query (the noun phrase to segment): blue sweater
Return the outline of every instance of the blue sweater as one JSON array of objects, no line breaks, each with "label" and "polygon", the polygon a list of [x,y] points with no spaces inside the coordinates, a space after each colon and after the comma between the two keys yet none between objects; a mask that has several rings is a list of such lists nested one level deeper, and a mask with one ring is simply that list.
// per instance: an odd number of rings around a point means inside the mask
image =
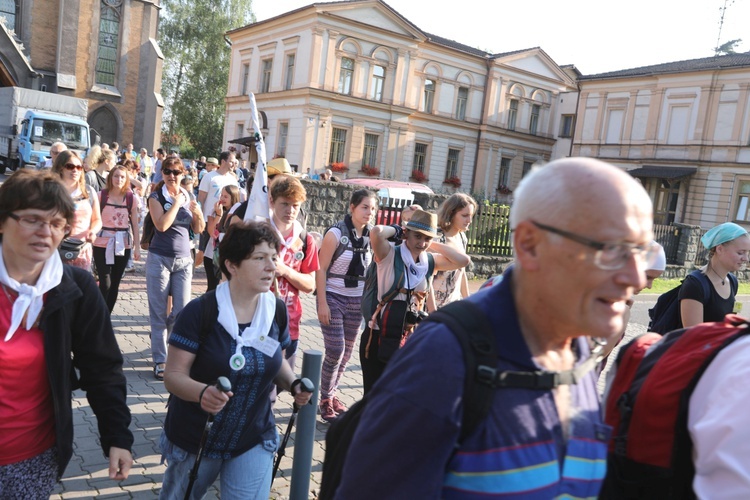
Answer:
[{"label": "blue sweater", "polygon": [[[605,471],[607,444],[611,430],[602,422],[596,386],[596,375],[592,372],[571,389],[572,405],[569,439],[564,439],[552,391],[520,389],[500,389],[496,391],[489,417],[456,449],[463,409],[462,403],[465,369],[459,343],[443,324],[425,323],[392,359],[382,377],[375,386],[352,443],[336,499],[390,498],[459,498],[463,499],[497,497],[512,499],[588,498],[597,497]],[[522,337],[510,287],[512,279],[512,274],[500,283],[469,298],[487,313],[491,324],[497,325],[498,370],[538,370]],[[580,363],[588,357],[589,350],[584,338],[574,340]]]}]

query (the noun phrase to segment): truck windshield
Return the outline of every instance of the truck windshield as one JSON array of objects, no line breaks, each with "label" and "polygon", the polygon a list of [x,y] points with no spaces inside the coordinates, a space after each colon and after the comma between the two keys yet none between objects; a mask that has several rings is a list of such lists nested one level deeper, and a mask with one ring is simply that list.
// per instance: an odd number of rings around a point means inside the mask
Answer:
[{"label": "truck windshield", "polygon": [[53,120],[35,119],[32,125],[32,142],[39,142],[44,145],[51,145],[55,142],[63,142],[69,149],[84,149],[88,147],[88,141],[86,128],[80,125]]}]

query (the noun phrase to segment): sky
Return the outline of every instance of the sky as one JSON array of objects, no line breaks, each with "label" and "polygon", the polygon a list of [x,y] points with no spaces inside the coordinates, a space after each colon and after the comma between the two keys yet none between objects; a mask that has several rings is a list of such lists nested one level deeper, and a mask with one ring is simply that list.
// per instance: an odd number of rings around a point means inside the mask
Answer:
[{"label": "sky", "polygon": [[[717,45],[722,8],[726,7],[719,45],[734,39],[744,40],[734,49],[738,52],[750,52],[750,0],[571,0],[567,2],[552,0],[386,0],[387,4],[423,31],[493,53],[499,53],[540,46],[558,65],[573,64],[586,75],[650,65],[712,56]],[[309,0],[253,0],[253,10],[258,22],[313,3]]]}]

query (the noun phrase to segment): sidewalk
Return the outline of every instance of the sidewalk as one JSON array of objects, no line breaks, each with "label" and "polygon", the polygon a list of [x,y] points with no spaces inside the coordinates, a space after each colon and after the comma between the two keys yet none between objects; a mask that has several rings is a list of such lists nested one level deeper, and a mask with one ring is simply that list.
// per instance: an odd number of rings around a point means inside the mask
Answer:
[{"label": "sidewalk", "polygon": [[[82,391],[74,392],[74,453],[61,483],[55,490],[51,498],[121,498],[152,499],[157,497],[161,487],[165,466],[160,464],[159,439],[166,413],[167,392],[163,384],[154,379],[150,351],[150,335],[145,287],[144,262],[136,263],[136,272],[125,274],[117,304],[112,315],[112,321],[124,360],[124,370],[128,385],[128,401],[132,414],[131,429],[135,437],[134,448],[135,462],[127,480],[119,484],[108,479],[108,461],[104,458],[99,444],[96,420]],[[324,352],[313,296],[307,294],[303,299],[303,319],[301,325],[300,350],[313,349]],[[338,397],[349,406],[362,397],[361,379],[357,347],[343,379]],[[274,482],[270,499],[286,499],[289,494],[295,432],[293,431],[280,466],[279,475]],[[318,418],[316,432],[310,489],[317,492],[319,488],[324,454],[324,439],[328,425]],[[285,432],[291,412],[291,398],[284,392],[276,402],[275,411],[280,437]],[[206,290],[205,274],[202,267],[195,274],[193,280],[194,297]],[[219,498],[218,482],[210,490],[206,498],[212,499]],[[301,371],[301,354],[298,358],[298,372]],[[309,498],[316,498],[311,490]]]}]

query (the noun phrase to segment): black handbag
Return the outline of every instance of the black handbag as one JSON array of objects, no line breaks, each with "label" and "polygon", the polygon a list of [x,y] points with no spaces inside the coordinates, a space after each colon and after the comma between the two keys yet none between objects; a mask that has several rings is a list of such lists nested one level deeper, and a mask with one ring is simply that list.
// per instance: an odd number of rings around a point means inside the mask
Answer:
[{"label": "black handbag", "polygon": [[60,245],[59,250],[60,256],[63,261],[70,261],[76,259],[85,245],[86,241],[74,238],[65,238]]}]

